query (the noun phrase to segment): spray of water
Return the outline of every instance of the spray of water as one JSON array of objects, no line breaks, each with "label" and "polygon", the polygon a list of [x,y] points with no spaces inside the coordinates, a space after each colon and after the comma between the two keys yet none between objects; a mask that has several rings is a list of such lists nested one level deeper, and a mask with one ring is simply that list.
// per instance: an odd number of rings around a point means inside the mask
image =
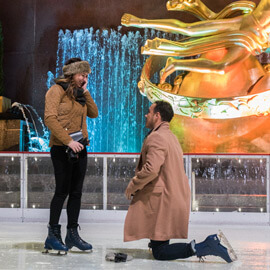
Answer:
[{"label": "spray of water", "polygon": [[[145,126],[145,114],[150,106],[148,99],[140,95],[137,86],[142,68],[147,57],[140,54],[140,47],[144,44],[147,39],[152,39],[156,37],[165,38],[172,40],[179,38],[169,33],[162,33],[158,31],[146,29],[125,34],[121,34],[121,26],[116,29],[94,30],[93,28],[76,30],[72,32],[68,30],[60,30],[58,36],[58,42],[57,59],[55,72],[48,71],[47,76],[47,84],[48,90],[54,83],[54,79],[62,74],[62,68],[66,60],[72,57],[79,57],[89,62],[91,66],[92,72],[89,76],[88,88],[99,109],[99,117],[95,119],[87,119],[88,132],[90,140],[90,146],[87,150],[93,152],[139,152],[144,138],[147,132]],[[26,121],[29,140],[26,151],[46,152],[49,151],[49,131],[44,125],[36,111],[32,106],[15,103],[12,105],[17,107],[21,110]],[[37,128],[32,113],[34,113],[42,127],[43,135],[38,134]],[[25,111],[30,115],[35,130],[31,130]]]},{"label": "spray of water", "polygon": [[139,152],[146,133],[144,116],[147,111],[150,104],[146,97],[141,96],[138,90],[137,85],[146,56],[142,56],[140,52],[140,47],[144,44],[147,39],[157,37],[173,39],[171,34],[146,29],[141,32],[129,32],[126,34],[121,34],[121,26],[116,30],[112,29],[96,30],[92,28],[72,31],[66,30],[60,30],[58,37],[58,45],[56,69],[55,74],[49,70],[47,84],[48,88],[51,86],[55,78],[62,74],[62,68],[66,60],[72,57],[79,57],[90,62],[92,72],[89,76],[88,88],[99,109],[99,117],[95,119],[87,119],[88,130],[91,146],[86,150],[96,152]]},{"label": "spray of water", "polygon": [[[31,152],[48,152],[49,150],[48,143],[49,145],[49,134],[48,130],[44,125],[41,118],[37,113],[36,111],[32,106],[28,105],[21,104],[17,102],[12,103],[12,107],[16,107],[21,111],[26,123],[27,130],[28,136],[28,142],[25,146],[26,150],[30,151]],[[42,126],[43,130],[43,135],[39,136],[37,129],[36,122],[33,116],[32,111],[35,114],[37,119]],[[27,114],[30,115],[31,121],[31,126],[28,119]],[[31,129],[32,124],[34,128],[32,128]]]}]

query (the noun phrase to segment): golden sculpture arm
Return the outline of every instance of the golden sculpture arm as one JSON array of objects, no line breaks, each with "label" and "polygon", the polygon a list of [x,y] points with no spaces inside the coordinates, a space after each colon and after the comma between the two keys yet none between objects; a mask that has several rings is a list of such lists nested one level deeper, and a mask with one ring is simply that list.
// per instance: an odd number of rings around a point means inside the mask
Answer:
[{"label": "golden sculpture arm", "polygon": [[216,13],[211,10],[203,3],[199,0],[169,0],[167,3],[167,9],[170,11],[182,11],[190,13],[194,15],[201,20],[209,20],[226,18],[235,14],[240,12],[238,11],[242,11],[245,15],[246,14],[250,13],[255,9],[256,5],[254,2],[248,1],[239,1],[232,3],[228,4],[225,8],[218,13]]},{"label": "golden sculpture arm", "polygon": [[160,55],[185,57],[192,56],[208,52],[208,51],[225,48],[232,47],[241,47],[254,55],[259,54],[263,51],[264,47],[264,43],[260,43],[260,41],[256,35],[246,32],[233,31],[231,32],[218,35],[210,36],[198,39],[190,39],[186,41],[171,41],[164,39],[156,38],[153,40],[147,40],[147,41],[144,47],[142,47],[142,53],[150,55]]},{"label": "golden sculpture arm", "polygon": [[192,23],[185,23],[179,20],[173,19],[164,19],[150,20],[139,18],[130,14],[123,14],[121,21],[122,25],[129,27],[131,26],[141,28],[150,28],[166,32],[177,33],[175,34],[180,34],[192,37],[197,37],[213,35],[221,33],[228,31],[239,30],[242,20],[241,16],[224,20],[218,20],[212,21],[210,20]]},{"label": "golden sculpture arm", "polygon": [[178,70],[190,71],[194,71],[200,73],[207,73],[224,74],[232,69],[234,64],[243,61],[248,58],[250,54],[248,53],[240,47],[236,47],[230,49],[223,59],[219,61],[215,61],[207,59],[202,57],[195,59],[175,59],[171,57],[168,58],[165,66],[160,72],[160,84],[164,83],[167,77],[174,72]]}]

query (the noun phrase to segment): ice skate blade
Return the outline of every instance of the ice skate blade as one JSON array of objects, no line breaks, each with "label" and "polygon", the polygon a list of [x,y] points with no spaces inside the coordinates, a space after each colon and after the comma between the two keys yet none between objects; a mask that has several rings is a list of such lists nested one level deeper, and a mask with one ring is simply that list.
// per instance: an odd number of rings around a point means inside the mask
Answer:
[{"label": "ice skate blade", "polygon": [[71,247],[73,248],[69,249],[69,252],[74,253],[92,253],[93,251],[93,249],[87,250],[81,250],[76,247]]},{"label": "ice skate blade", "polygon": [[231,259],[233,262],[237,260],[238,259],[236,254],[234,250],[228,240],[224,234],[221,230],[219,230],[217,236],[218,234],[218,237],[222,245],[226,247],[229,255]]},{"label": "ice skate blade", "polygon": [[64,251],[60,250],[62,251],[50,249],[44,249],[46,250],[42,251],[43,252],[41,253],[46,255],[47,254],[55,256],[60,256],[67,255],[67,251]]}]

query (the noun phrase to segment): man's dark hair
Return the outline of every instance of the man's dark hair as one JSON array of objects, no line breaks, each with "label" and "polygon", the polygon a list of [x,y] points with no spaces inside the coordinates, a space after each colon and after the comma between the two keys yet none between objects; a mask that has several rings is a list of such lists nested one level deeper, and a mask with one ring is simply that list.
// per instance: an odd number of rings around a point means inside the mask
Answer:
[{"label": "man's dark hair", "polygon": [[64,65],[69,65],[69,64],[77,62],[82,61],[81,58],[71,58],[67,60]]},{"label": "man's dark hair", "polygon": [[173,109],[170,103],[169,103],[165,101],[157,101],[153,104],[157,104],[156,105],[154,108],[154,113],[155,113],[159,112],[161,116],[162,121],[165,121],[170,122],[174,115]]}]

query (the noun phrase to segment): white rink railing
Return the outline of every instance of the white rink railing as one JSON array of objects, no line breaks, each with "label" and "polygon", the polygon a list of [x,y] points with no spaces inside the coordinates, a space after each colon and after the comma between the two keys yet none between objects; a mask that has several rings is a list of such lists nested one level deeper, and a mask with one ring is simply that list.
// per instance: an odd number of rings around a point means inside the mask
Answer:
[{"label": "white rink railing", "polygon": [[[270,218],[269,196],[270,160],[270,155],[240,155],[236,154],[230,155],[219,154],[211,155],[184,155],[184,163],[191,189],[191,210],[190,223],[233,223],[237,224],[262,223],[269,224]],[[47,221],[49,213],[49,206],[54,190],[54,175],[49,153],[8,152],[0,152],[0,220],[33,221]],[[82,200],[82,209],[80,217],[82,222],[101,221],[123,221],[130,202],[124,198],[124,190],[133,175],[139,155],[135,154],[114,154],[88,153],[88,169],[86,175]],[[63,211],[61,219],[65,220],[65,211]]]}]

